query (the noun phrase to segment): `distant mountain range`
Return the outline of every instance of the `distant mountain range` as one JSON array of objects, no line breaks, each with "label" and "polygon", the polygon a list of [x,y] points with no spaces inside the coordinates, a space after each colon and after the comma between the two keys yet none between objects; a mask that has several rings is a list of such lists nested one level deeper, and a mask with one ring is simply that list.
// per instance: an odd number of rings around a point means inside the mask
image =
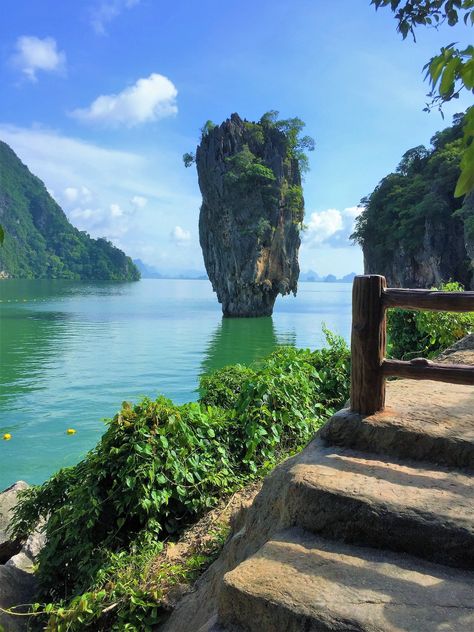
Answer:
[{"label": "distant mountain range", "polygon": [[[167,279],[179,279],[202,280],[209,279],[205,272],[193,269],[187,269],[175,270],[164,272],[160,272],[156,267],[148,265],[140,259],[134,259],[133,262],[140,272],[142,278]],[[312,270],[309,271],[300,273],[299,280],[309,282],[324,282],[333,283],[337,282],[352,283],[356,273],[352,272],[339,279],[334,275],[330,274],[325,276],[321,276]]]},{"label": "distant mountain range", "polygon": [[341,278],[337,278],[335,275],[331,274],[325,276],[321,276],[316,272],[310,270],[307,272],[300,273],[299,278],[300,281],[315,282],[324,282],[333,283],[338,282],[351,283],[356,275],[356,273],[352,272],[346,275]]},{"label": "distant mountain range", "polygon": [[134,259],[133,262],[140,272],[142,278],[167,279],[179,279],[202,280],[207,280],[208,278],[207,274],[203,271],[192,269],[183,269],[169,270],[165,272],[160,272],[156,267],[148,265],[140,259]]},{"label": "distant mountain range", "polygon": [[43,182],[29,171],[7,144],[0,141],[0,224],[5,232],[4,242],[0,249],[0,278],[49,279],[104,280],[130,281],[140,279],[140,273],[129,257],[105,239],[93,239],[86,233],[75,228],[68,220],[64,212],[48,192]]}]

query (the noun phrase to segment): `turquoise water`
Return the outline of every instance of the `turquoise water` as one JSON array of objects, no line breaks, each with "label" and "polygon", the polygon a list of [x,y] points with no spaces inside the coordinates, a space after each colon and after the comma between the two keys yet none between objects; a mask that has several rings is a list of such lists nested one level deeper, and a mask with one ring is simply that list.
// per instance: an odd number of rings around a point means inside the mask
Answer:
[{"label": "turquoise water", "polygon": [[[97,441],[104,429],[102,418],[113,416],[124,400],[134,401],[145,395],[152,397],[162,393],[179,403],[197,398],[196,388],[201,374],[231,363],[250,363],[268,354],[279,344],[313,348],[323,345],[322,323],[349,339],[351,284],[300,283],[297,297],[278,298],[273,318],[247,319],[222,319],[220,307],[208,281],[164,280],[145,280],[135,283],[84,283],[64,281],[29,281],[7,280],[0,283],[0,435],[11,433],[11,441],[0,441],[0,490],[19,479],[38,484],[59,468],[77,462]],[[78,431],[72,437],[65,433],[70,426]]]}]

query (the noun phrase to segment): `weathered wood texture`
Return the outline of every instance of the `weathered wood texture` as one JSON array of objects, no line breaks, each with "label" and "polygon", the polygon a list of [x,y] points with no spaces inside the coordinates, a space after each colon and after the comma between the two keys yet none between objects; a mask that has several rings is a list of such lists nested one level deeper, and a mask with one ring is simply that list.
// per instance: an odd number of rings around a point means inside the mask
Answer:
[{"label": "weathered wood texture", "polygon": [[386,340],[386,325],[385,312],[382,301],[382,295],[386,286],[385,278],[378,275],[363,275],[355,277],[353,285],[352,327],[351,344],[352,359],[351,378],[351,409],[362,414],[371,414],[379,410],[383,409],[385,400],[385,379],[380,367],[385,356]]},{"label": "weathered wood texture", "polygon": [[382,371],[385,376],[394,376],[420,380],[423,379],[468,385],[474,385],[474,366],[465,365],[445,364],[435,363],[423,358],[417,358],[408,362],[396,360],[385,360],[382,364]]},{"label": "weathered wood texture", "polygon": [[438,291],[389,288],[383,293],[383,302],[384,308],[390,308],[397,307],[410,309],[437,311],[463,312],[474,311],[474,292],[442,292]]}]

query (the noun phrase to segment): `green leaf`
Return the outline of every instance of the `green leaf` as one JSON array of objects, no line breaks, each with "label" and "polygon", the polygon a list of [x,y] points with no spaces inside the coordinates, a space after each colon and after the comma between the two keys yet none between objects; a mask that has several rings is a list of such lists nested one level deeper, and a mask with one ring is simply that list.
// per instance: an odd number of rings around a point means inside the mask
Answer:
[{"label": "green leaf", "polygon": [[454,82],[457,68],[461,60],[457,57],[454,57],[447,63],[443,72],[440,85],[439,91],[442,96],[446,96],[454,91]]}]

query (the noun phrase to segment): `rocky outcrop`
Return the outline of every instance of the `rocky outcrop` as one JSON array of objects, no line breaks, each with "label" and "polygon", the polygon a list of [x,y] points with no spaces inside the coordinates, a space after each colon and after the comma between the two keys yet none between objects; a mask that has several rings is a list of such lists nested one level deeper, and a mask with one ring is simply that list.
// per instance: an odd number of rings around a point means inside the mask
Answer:
[{"label": "rocky outcrop", "polygon": [[[0,629],[9,632],[22,632],[28,629],[28,617],[24,616],[28,605],[33,602],[36,590],[36,580],[33,574],[35,560],[44,544],[44,535],[39,529],[26,538],[12,538],[9,531],[13,509],[17,501],[18,493],[29,486],[24,482],[20,481],[0,493]],[[4,611],[9,609],[20,614],[19,617]]]},{"label": "rocky outcrop", "polygon": [[22,544],[21,539],[12,538],[8,531],[12,515],[12,511],[16,503],[18,492],[27,488],[29,486],[23,481],[19,481],[3,491],[0,495],[0,564],[5,564],[9,559],[20,551]]},{"label": "rocky outcrop", "polygon": [[474,289],[474,277],[473,273],[474,257],[474,242],[468,241],[463,223],[458,217],[446,217],[441,221],[436,222],[428,219],[425,222],[423,237],[419,247],[415,252],[406,250],[402,241],[392,256],[381,260],[376,254],[373,245],[368,242],[363,248],[365,274],[382,274],[386,277],[388,285],[392,287],[421,288],[439,287],[442,283],[452,280],[460,281],[467,289]]},{"label": "rocky outcrop", "polygon": [[223,123],[205,132],[197,150],[196,159],[200,190],[203,198],[199,221],[199,233],[206,269],[225,316],[243,317],[271,315],[276,297],[280,294],[296,293],[299,272],[298,253],[300,243],[299,230],[303,217],[303,200],[301,192],[301,179],[298,161],[288,156],[288,147],[285,135],[275,127],[261,125],[244,121],[235,113]]}]

